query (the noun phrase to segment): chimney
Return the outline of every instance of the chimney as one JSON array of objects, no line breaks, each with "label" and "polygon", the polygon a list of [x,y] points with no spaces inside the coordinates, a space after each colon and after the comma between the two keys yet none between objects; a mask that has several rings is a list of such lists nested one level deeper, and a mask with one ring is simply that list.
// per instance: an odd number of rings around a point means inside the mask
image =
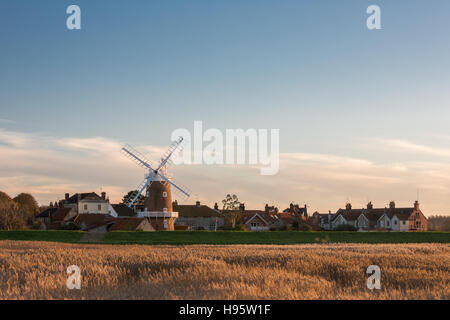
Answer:
[{"label": "chimney", "polygon": [[265,206],[265,212],[268,212],[269,211],[269,207],[267,203]]},{"label": "chimney", "polygon": [[390,201],[389,206],[390,209],[395,209],[395,202],[394,201]]},{"label": "chimney", "polygon": [[417,212],[419,209],[419,202],[416,200],[414,203],[414,208]]},{"label": "chimney", "polygon": [[328,223],[332,222],[331,221],[331,210],[329,210],[328,217]]},{"label": "chimney", "polygon": [[217,212],[219,209],[217,201],[214,205],[214,208]]},{"label": "chimney", "polygon": [[101,195],[101,197],[104,201],[106,198],[106,192],[102,192]]},{"label": "chimney", "polygon": [[245,211],[245,203],[240,203],[239,209],[241,210],[239,211]]},{"label": "chimney", "polygon": [[196,207],[200,207],[200,201],[196,201]]},{"label": "chimney", "polygon": [[69,193],[65,193],[65,200],[68,201],[69,199]]},{"label": "chimney", "polygon": [[373,205],[371,201],[367,204],[367,209],[370,210],[374,209],[373,208]]},{"label": "chimney", "polygon": [[347,203],[346,206],[346,210],[349,211],[353,208],[352,207],[351,203]]}]

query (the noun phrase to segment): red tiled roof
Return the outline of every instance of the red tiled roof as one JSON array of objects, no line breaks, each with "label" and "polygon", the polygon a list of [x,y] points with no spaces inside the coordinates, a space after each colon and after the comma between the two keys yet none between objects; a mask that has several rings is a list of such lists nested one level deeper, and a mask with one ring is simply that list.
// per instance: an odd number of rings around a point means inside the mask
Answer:
[{"label": "red tiled roof", "polygon": [[94,192],[90,192],[88,193],[77,193],[71,196],[67,201],[67,203],[78,203],[78,196],[80,196],[80,200],[87,201],[85,200],[98,201],[106,201],[97,194]]},{"label": "red tiled roof", "polygon": [[90,229],[104,225],[113,222],[114,218],[108,215],[100,214],[79,214],[75,217],[74,222],[75,224],[81,227],[83,223],[86,228],[86,229]]},{"label": "red tiled roof", "polygon": [[122,230],[129,231],[136,231],[139,226],[146,218],[116,218],[115,220],[114,218],[114,223],[109,230],[112,231]]},{"label": "red tiled roof", "polygon": [[253,217],[257,214],[265,221],[269,224],[273,223],[279,219],[278,214],[274,213],[275,212],[269,213],[265,212],[267,211],[257,210],[245,210],[247,211],[242,212],[240,216],[240,220],[244,223],[247,223]]},{"label": "red tiled roof", "polygon": [[73,208],[60,208],[54,213],[53,217],[53,221],[55,222],[59,221],[63,221],[68,214],[69,214],[72,209]]},{"label": "red tiled roof", "polygon": [[130,217],[135,215],[134,211],[126,205],[122,203],[120,204],[113,204],[111,205],[119,217]]},{"label": "red tiled roof", "polygon": [[339,209],[332,220],[334,220],[340,213],[348,221],[353,221],[357,219],[363,213],[369,221],[376,222],[382,215],[386,213],[390,219],[395,215],[401,220],[407,220],[410,215],[413,212],[414,208],[381,208],[369,209],[363,208],[361,209],[353,209],[349,210],[343,209]]},{"label": "red tiled roof", "polygon": [[220,217],[221,215],[219,212],[205,205],[173,205],[173,211],[179,213],[177,214],[181,217]]},{"label": "red tiled roof", "polygon": [[49,208],[48,208],[36,216],[38,218],[45,218],[53,216],[56,211],[60,208],[56,207],[51,207]]},{"label": "red tiled roof", "polygon": [[288,224],[292,224],[293,222],[298,220],[297,215],[293,213],[283,212],[282,213],[278,213],[277,215],[279,219],[283,220],[284,223]]}]

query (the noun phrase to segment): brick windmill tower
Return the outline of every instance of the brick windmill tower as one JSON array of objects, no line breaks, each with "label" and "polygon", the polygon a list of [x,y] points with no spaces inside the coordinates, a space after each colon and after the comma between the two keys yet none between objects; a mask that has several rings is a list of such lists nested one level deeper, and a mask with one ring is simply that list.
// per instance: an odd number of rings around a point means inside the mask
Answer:
[{"label": "brick windmill tower", "polygon": [[176,151],[180,151],[183,138],[181,137],[171,145],[168,150],[163,156],[157,169],[152,169],[155,167],[139,152],[128,145],[122,148],[122,152],[128,157],[141,166],[148,170],[144,180],[139,186],[136,192],[129,198],[128,207],[132,208],[139,197],[145,190],[146,198],[143,211],[137,213],[137,217],[147,217],[155,230],[174,230],[174,221],[178,216],[178,212],[173,212],[171,187],[173,186],[180,197],[185,198],[189,197],[190,193],[186,187],[180,185],[179,183],[175,184],[172,178],[167,175],[167,165],[172,163],[171,158]]}]

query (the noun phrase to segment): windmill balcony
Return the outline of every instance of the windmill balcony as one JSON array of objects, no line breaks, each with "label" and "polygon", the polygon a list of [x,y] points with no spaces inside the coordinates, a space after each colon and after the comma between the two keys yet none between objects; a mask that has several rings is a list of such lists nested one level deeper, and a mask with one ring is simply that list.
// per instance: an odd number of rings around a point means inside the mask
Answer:
[{"label": "windmill balcony", "polygon": [[140,218],[140,217],[159,218],[178,218],[178,212],[174,212],[156,211],[139,211],[141,212],[137,212],[136,216]]}]

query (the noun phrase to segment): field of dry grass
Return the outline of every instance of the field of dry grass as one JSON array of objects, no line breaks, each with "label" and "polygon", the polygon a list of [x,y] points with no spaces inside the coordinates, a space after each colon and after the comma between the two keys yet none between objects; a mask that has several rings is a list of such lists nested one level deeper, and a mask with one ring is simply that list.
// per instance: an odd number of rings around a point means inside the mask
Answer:
[{"label": "field of dry grass", "polygon": [[[231,245],[153,246],[131,245],[124,246],[0,241],[0,299],[7,299],[450,299],[450,244],[315,244],[282,246],[268,245]],[[82,290],[67,290],[66,285],[66,268],[73,263],[81,268]],[[380,266],[382,290],[369,291],[366,286],[366,267],[374,264]]]}]

